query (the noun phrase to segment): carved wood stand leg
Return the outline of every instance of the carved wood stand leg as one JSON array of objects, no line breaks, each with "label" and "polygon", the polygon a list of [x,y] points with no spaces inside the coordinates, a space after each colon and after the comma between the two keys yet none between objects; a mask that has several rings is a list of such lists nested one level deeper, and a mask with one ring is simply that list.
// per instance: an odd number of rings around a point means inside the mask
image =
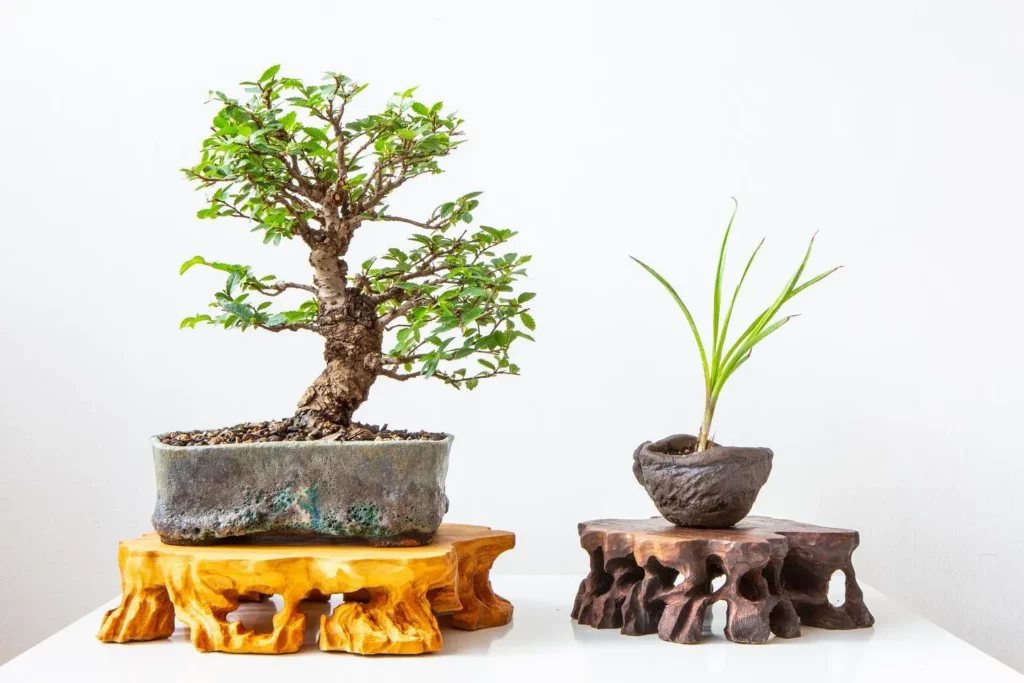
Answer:
[{"label": "carved wood stand leg", "polygon": [[321,650],[332,650],[366,654],[416,654],[440,650],[443,643],[441,632],[424,590],[411,582],[402,586],[369,589],[367,602],[346,602],[338,605],[330,616],[322,616],[318,643]]},{"label": "carved wood stand leg", "polygon": [[[453,625],[467,630],[508,624],[513,606],[490,591],[489,570],[498,554],[515,546],[513,534],[472,526],[443,524],[432,545],[412,548],[377,548],[346,546],[167,546],[153,534],[121,543],[119,554],[123,592],[121,604],[105,615],[97,638],[106,642],[160,639],[173,634],[175,616],[189,626],[192,644],[200,651],[279,654],[297,651],[302,645],[306,619],[299,606],[303,600],[323,601],[333,594],[343,594],[345,600],[320,621],[319,645],[322,650],[372,654],[417,654],[442,649],[443,639],[434,613],[453,613]],[[259,601],[280,594],[284,607],[274,616],[272,632],[259,634],[226,617],[243,602]]]},{"label": "carved wood stand leg", "polygon": [[512,620],[513,606],[509,601],[494,593],[489,579],[490,571],[494,562],[499,555],[514,546],[514,536],[496,536],[472,542],[456,542],[455,547],[458,558],[458,600],[461,607],[452,614],[452,626],[465,630],[476,630],[506,625]]},{"label": "carved wood stand leg", "polygon": [[[786,639],[800,636],[800,623],[831,629],[859,628],[874,624],[852,570],[852,553],[860,541],[856,531],[816,527],[783,520],[751,517],[732,529],[713,530],[679,528],[660,518],[648,520],[602,520],[580,524],[581,544],[591,557],[591,570],[580,586],[571,615],[577,622],[599,628],[618,628],[626,635],[657,633],[662,640],[690,644],[700,642],[707,607],[720,599],[728,604],[725,637],[739,643],[766,643],[772,633]],[[838,608],[829,604],[827,593],[829,581],[834,571],[842,569],[846,578],[846,602]],[[711,582],[723,575],[726,581],[715,590]]]}]

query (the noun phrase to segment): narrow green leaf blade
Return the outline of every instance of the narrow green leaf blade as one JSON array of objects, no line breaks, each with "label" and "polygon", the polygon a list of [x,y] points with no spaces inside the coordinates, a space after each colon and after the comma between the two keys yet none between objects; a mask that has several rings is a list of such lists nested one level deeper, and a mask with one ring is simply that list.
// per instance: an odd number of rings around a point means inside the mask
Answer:
[{"label": "narrow green leaf blade", "polygon": [[791,299],[801,292],[839,270],[844,266],[837,266],[814,277],[793,289],[789,298]]},{"label": "narrow green leaf blade", "polygon": [[717,402],[718,394],[724,384],[735,372],[742,365],[750,358],[752,352],[749,352],[741,357],[724,372],[715,394],[713,399]]},{"label": "narrow green leaf blade", "polygon": [[783,290],[776,299],[744,332],[736,341],[730,349],[723,361],[724,365],[729,365],[732,359],[738,358],[742,353],[739,349],[749,340],[761,332],[771,321],[782,306],[793,296],[793,292],[809,260],[815,240],[816,233],[811,238],[803,259],[795,274],[790,279]]},{"label": "narrow green leaf blade", "polygon": [[764,327],[745,341],[740,347],[736,354],[731,356],[735,360],[727,361],[724,373],[715,386],[715,391],[720,392],[725,382],[732,373],[749,357],[750,353],[755,346],[787,323],[792,319],[799,315],[794,313]]},{"label": "narrow green leaf blade", "polygon": [[655,270],[645,263],[634,257],[629,257],[636,262],[662,284],[664,288],[668,291],[684,314],[692,332],[700,354],[706,384],[710,389],[710,373],[705,349],[695,322],[688,308],[670,283]]},{"label": "narrow green leaf blade", "polygon": [[719,341],[720,337],[725,336],[721,333],[719,325],[721,306],[721,292],[724,275],[727,245],[735,217],[738,210],[738,202],[733,197],[734,207],[721,243],[714,287],[713,314],[712,364],[712,378],[719,373],[717,364]]},{"label": "narrow green leaf blade", "polygon": [[724,319],[721,333],[718,340],[718,344],[714,352],[714,366],[720,369],[722,354],[726,341],[728,329],[731,321],[731,316],[741,288],[756,256],[765,242],[763,238],[750,256],[735,289]]}]

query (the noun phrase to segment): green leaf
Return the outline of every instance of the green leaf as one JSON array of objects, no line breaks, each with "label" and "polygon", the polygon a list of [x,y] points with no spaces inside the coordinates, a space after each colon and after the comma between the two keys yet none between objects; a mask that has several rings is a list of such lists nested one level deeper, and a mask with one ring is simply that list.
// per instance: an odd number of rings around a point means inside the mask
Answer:
[{"label": "green leaf", "polygon": [[277,64],[268,68],[259,78],[259,82],[262,83],[266,82],[270,80],[277,74],[279,70],[281,65]]},{"label": "green leaf", "polygon": [[710,393],[711,385],[711,380],[707,357],[705,351],[699,332],[692,316],[689,310],[670,283],[652,268],[643,262],[631,256],[631,258],[658,280],[670,294],[678,306],[682,311],[689,325],[699,350],[706,386]]},{"label": "green leaf", "polygon": [[265,324],[271,327],[277,327],[285,325],[290,322],[288,316],[285,314],[279,313],[273,315],[268,318]]},{"label": "green leaf", "polygon": [[531,292],[526,292],[519,295],[517,300],[520,304],[525,303],[535,298],[536,294]]},{"label": "green leaf", "polygon": [[717,345],[713,353],[714,380],[717,380],[720,370],[721,355],[724,348],[726,337],[735,303],[739,293],[756,255],[764,244],[764,239],[762,239],[750,256],[739,281],[738,281],[724,319],[721,333],[719,337]]},{"label": "green leaf", "polygon": [[721,390],[721,386],[724,386],[725,381],[729,379],[739,367],[743,365],[751,357],[751,353],[749,350],[746,354],[730,365],[730,366],[724,373],[721,379],[721,384],[719,387],[719,391]]},{"label": "green leaf", "polygon": [[199,264],[207,265],[207,263],[202,256],[196,255],[182,264],[179,271],[179,275],[182,275],[186,272],[193,266]]},{"label": "green leaf", "polygon": [[792,290],[789,297],[790,299],[806,289],[827,277],[842,268],[842,266],[837,266],[812,278],[806,282],[798,286]]},{"label": "green leaf", "polygon": [[798,315],[789,315],[765,327],[754,335],[747,339],[739,348],[736,354],[732,356],[735,360],[727,362],[722,375],[712,393],[713,399],[716,399],[718,394],[726,381],[740,365],[748,359],[753,347],[794,318]]},{"label": "green leaf", "polygon": [[247,305],[234,302],[227,302],[221,307],[239,318],[241,321],[249,322],[253,316],[253,309]]},{"label": "green leaf", "polygon": [[280,123],[284,129],[290,132],[293,128],[296,122],[297,117],[297,113],[294,111],[290,111],[280,119]]},{"label": "green leaf", "polygon": [[738,203],[734,197],[734,208],[726,228],[721,244],[715,278],[713,308],[713,329],[712,352],[713,356],[712,365],[712,380],[717,369],[715,361],[718,356],[719,339],[724,336],[719,327],[720,317],[722,281],[724,276],[726,251],[728,240],[738,208]]},{"label": "green leaf", "polygon": [[462,320],[464,324],[468,324],[475,320],[481,316],[485,313],[485,309],[481,306],[477,306],[466,312],[463,316]]},{"label": "green leaf", "polygon": [[318,141],[325,143],[329,142],[329,138],[325,132],[315,127],[304,126],[302,129],[306,134]]},{"label": "green leaf", "polygon": [[193,330],[197,324],[203,322],[212,322],[213,320],[210,315],[203,314],[185,318],[181,322],[178,329],[183,329],[187,327]]},{"label": "green leaf", "polygon": [[520,313],[520,318],[524,324],[529,330],[534,331],[536,326],[533,318],[526,312]]},{"label": "green leaf", "polygon": [[414,102],[412,105],[412,110],[418,114],[425,116],[429,116],[431,112],[426,106],[419,102]]},{"label": "green leaf", "polygon": [[776,299],[740,336],[734,343],[722,362],[726,366],[730,364],[732,360],[742,354],[739,350],[746,340],[758,334],[774,317],[778,311],[793,295],[794,289],[808,262],[814,243],[814,236],[812,236],[802,261],[796,272],[790,279],[783,290]]}]

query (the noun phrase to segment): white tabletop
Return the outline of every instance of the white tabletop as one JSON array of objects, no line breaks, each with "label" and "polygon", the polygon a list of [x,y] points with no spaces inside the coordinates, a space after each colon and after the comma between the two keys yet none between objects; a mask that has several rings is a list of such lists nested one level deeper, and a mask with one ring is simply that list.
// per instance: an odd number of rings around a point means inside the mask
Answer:
[{"label": "white tabletop", "polygon": [[[94,639],[104,610],[116,604],[116,600],[80,619],[0,668],[0,683],[20,681],[188,682],[261,681],[414,681],[418,683],[463,681],[643,681],[720,680],[723,674],[736,681],[780,682],[879,681],[1023,681],[1023,676],[870,588],[864,588],[866,602],[876,619],[875,628],[855,631],[826,631],[803,626],[803,637],[793,640],[773,639],[766,645],[738,645],[723,638],[724,604],[715,604],[713,632],[699,645],[681,645],[660,641],[656,635],[629,638],[614,630],[598,630],[574,624],[569,616],[580,576],[494,576],[494,589],[512,601],[516,610],[512,625],[472,632],[444,630],[444,651],[427,655],[372,657],[319,651],[314,644],[317,618],[308,619],[307,645],[297,654],[272,656],[195,652],[182,625],[169,640],[121,645],[102,643]],[[272,605],[243,605],[239,615],[250,627],[270,621]]]}]

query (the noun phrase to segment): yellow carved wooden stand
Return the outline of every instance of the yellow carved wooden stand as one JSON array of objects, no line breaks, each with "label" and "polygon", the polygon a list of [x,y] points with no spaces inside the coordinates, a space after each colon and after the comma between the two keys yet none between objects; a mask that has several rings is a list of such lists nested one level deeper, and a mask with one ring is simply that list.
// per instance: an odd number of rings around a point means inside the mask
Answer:
[{"label": "yellow carved wooden stand", "polygon": [[[265,545],[174,546],[163,544],[155,533],[120,542],[119,555],[123,594],[120,606],[106,613],[97,637],[104,642],[122,642],[167,638],[173,633],[175,616],[190,627],[192,644],[200,651],[279,654],[298,651],[303,641],[305,617],[298,604],[304,600],[323,600],[331,594],[343,594],[346,600],[320,620],[319,649],[367,654],[415,654],[442,649],[442,637],[434,614],[451,614],[453,627],[472,630],[508,624],[514,607],[492,591],[488,573],[497,555],[514,547],[514,534],[478,526],[443,524],[431,545],[405,548],[376,548],[359,545]],[[244,601],[275,594],[282,596],[283,608],[274,616],[272,633],[256,633],[225,617]]]}]

